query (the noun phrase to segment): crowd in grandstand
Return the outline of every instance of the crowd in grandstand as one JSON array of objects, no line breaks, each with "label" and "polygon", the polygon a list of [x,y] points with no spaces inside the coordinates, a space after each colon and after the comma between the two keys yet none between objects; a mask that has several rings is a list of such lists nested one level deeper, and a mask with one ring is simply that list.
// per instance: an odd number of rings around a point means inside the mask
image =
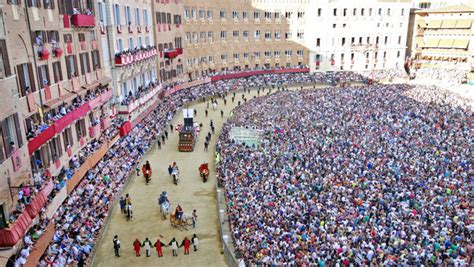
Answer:
[{"label": "crowd in grandstand", "polygon": [[463,69],[459,69],[453,68],[454,69],[440,68],[419,68],[415,73],[415,80],[421,81],[432,82],[433,80],[442,82],[446,84],[459,84],[467,82],[467,73],[469,72]]},{"label": "crowd in grandstand", "polygon": [[[314,258],[314,246],[303,241],[321,242],[325,240],[332,240],[335,249],[334,237],[342,233],[330,232],[334,230],[336,223],[331,217],[341,217],[340,223],[357,230],[359,225],[374,225],[374,221],[380,222],[384,218],[387,224],[392,217],[388,219],[382,215],[368,212],[368,200],[369,192],[363,189],[378,184],[372,175],[362,168],[353,174],[359,177],[348,187],[346,177],[335,177],[329,173],[339,171],[341,166],[345,166],[347,170],[354,166],[358,166],[360,162],[354,162],[355,158],[343,159],[337,158],[339,164],[333,165],[325,164],[326,168],[321,168],[320,172],[324,170],[327,174],[315,173],[312,177],[316,182],[307,183],[306,181],[311,175],[302,169],[311,169],[315,166],[306,166],[310,161],[305,162],[304,166],[300,165],[304,152],[300,155],[292,154],[295,149],[304,147],[308,145],[297,141],[302,140],[296,129],[301,130],[300,134],[305,132],[304,121],[309,119],[302,116],[302,120],[292,120],[292,124],[299,123],[299,127],[290,132],[282,126],[279,133],[283,136],[288,135],[283,147],[276,146],[270,138],[265,147],[267,155],[247,154],[241,162],[258,155],[260,159],[268,160],[268,155],[275,153],[279,154],[288,149],[288,154],[283,159],[289,159],[291,164],[285,166],[286,174],[281,173],[282,177],[275,178],[275,186],[283,185],[282,189],[271,186],[269,182],[263,184],[255,183],[262,188],[271,187],[270,193],[280,196],[284,202],[292,199],[291,204],[285,211],[289,218],[301,219],[295,211],[299,211],[311,201],[308,194],[314,197],[316,193],[321,194],[321,199],[335,201],[334,205],[348,202],[348,200],[334,199],[338,194],[328,193],[330,179],[338,179],[340,190],[353,195],[357,193],[357,200],[360,205],[351,209],[353,218],[346,217],[345,225],[342,216],[332,213],[328,213],[328,217],[319,219],[317,227],[309,229],[303,226],[305,220],[297,221],[292,226],[290,221],[285,221],[278,227],[273,226],[264,231],[271,231],[266,233],[260,229],[274,211],[281,212],[277,207],[277,198],[273,201],[264,201],[267,196],[255,193],[254,188],[245,187],[244,181],[238,179],[233,183],[224,177],[230,177],[229,173],[224,174],[222,168],[228,164],[229,156],[225,157],[225,164],[220,166],[221,181],[226,185],[228,196],[234,197],[232,210],[237,216],[233,216],[234,236],[245,259],[254,262],[268,262],[270,254],[277,262],[311,262]],[[40,266],[56,265],[61,266],[68,264],[81,264],[87,260],[100,234],[100,230],[107,217],[107,212],[113,202],[121,192],[123,186],[139,160],[152,145],[156,137],[161,136],[169,120],[182,105],[207,96],[222,95],[232,90],[255,87],[273,87],[302,84],[325,83],[331,84],[350,81],[364,82],[365,78],[361,75],[348,72],[343,73],[311,74],[274,74],[257,76],[221,81],[181,90],[163,99],[156,109],[140,123],[126,136],[121,138],[107,153],[97,166],[88,172],[87,176],[69,196],[58,210],[53,218],[56,229],[53,240],[41,261]],[[383,104],[387,109],[392,100],[382,103],[380,89],[378,88],[371,91],[362,90],[358,93],[351,89],[349,90],[353,95],[346,94],[345,99],[337,98],[340,94],[330,89],[321,91],[325,94],[318,105],[311,107],[317,112],[334,112],[326,115],[334,115],[336,120],[343,116],[343,110],[338,110],[346,101],[359,109],[364,102],[357,106],[357,100],[361,100],[365,92],[372,101],[373,108],[382,108],[375,103]],[[369,254],[368,250],[373,250],[372,255],[380,251],[371,247],[381,245],[376,242],[368,242],[375,240],[368,235],[362,233],[363,229],[359,231],[361,237],[355,241],[355,248],[341,245],[335,250],[325,246],[319,248],[316,259],[324,259],[336,254],[348,258]],[[285,111],[290,112],[283,107],[286,102],[303,105],[291,112],[302,112],[308,100],[317,100],[307,91],[308,99],[302,100],[300,95],[296,94],[294,100],[278,98],[291,93],[280,93],[276,96],[268,98],[276,102],[271,103],[266,100],[253,100],[264,110],[269,110],[273,106],[282,106],[282,111],[275,114],[280,114]],[[268,175],[275,172],[266,171],[260,172],[257,168],[245,171],[245,176],[239,166],[229,166],[234,175],[246,181],[253,179],[264,182],[263,175]],[[377,114],[372,117],[364,117],[364,112],[368,113],[372,111],[368,108],[359,115],[360,119],[374,120],[384,118],[389,122],[396,124],[395,128],[400,129],[400,122],[384,113]],[[398,167],[396,171],[386,172],[390,179],[385,185],[379,181],[380,188],[390,188],[389,184],[399,184],[399,173],[406,170]],[[265,212],[256,225],[248,224],[244,227],[241,223],[246,220],[254,221],[258,218],[250,218],[246,211],[258,209]],[[345,142],[330,139],[323,141],[328,144],[321,152],[328,153],[335,150],[342,142],[344,147],[350,147]],[[307,215],[317,215],[327,211],[334,212],[334,207],[330,208],[320,203],[310,210],[305,210]],[[405,201],[403,197],[398,205],[394,204],[387,199],[378,204],[384,210],[392,212],[391,207],[405,207]],[[391,249],[398,253],[402,242],[397,239],[383,246],[384,251]],[[242,190],[247,190],[244,194],[253,194],[253,203],[245,203],[245,209],[241,205],[244,201],[241,197]],[[461,190],[455,187],[449,196],[444,198],[442,203],[446,202],[452,203],[450,197],[460,197]],[[221,153],[226,156],[226,150],[236,149],[236,153],[240,153],[236,147],[221,141]],[[325,132],[329,130],[328,134],[336,134],[341,130],[333,129],[336,125],[326,126]],[[341,122],[339,126],[350,127],[355,134],[358,130],[352,121],[352,126],[347,123]],[[373,169],[381,168],[381,162],[375,160],[369,163]],[[409,116],[412,121],[420,120],[424,110],[419,110],[415,117]],[[243,123],[249,123],[250,116],[235,116]],[[400,94],[397,88],[384,88],[389,90],[391,96]],[[353,147],[352,153],[357,156],[363,145]],[[387,159],[382,162],[396,167],[397,161],[392,162]],[[395,137],[386,135],[388,142],[397,142]],[[308,185],[317,190],[304,193],[302,189],[307,189]],[[289,124],[291,120],[283,119],[274,123]],[[251,238],[260,238],[267,241],[258,244]],[[414,204],[425,208],[426,203],[420,200]],[[318,156],[317,164],[324,163],[326,159]],[[465,243],[458,242],[460,251],[465,248]],[[391,155],[393,147],[389,146],[386,157]],[[416,215],[423,214],[422,210],[417,210],[414,220],[418,219]],[[275,166],[281,166],[285,163],[280,159]],[[342,102],[334,103],[330,97],[334,97]],[[461,211],[457,221],[463,221],[463,215]],[[72,176],[73,171],[63,179],[66,180]],[[330,120],[331,116],[323,117],[314,117]],[[378,128],[367,123],[365,129],[372,127]],[[289,173],[298,175],[290,179]],[[290,139],[296,142],[292,144],[286,142]],[[359,220],[360,214],[364,214],[363,220]],[[323,232],[329,233],[326,235],[317,236]],[[390,196],[396,196],[399,192],[394,192]],[[393,216],[400,216],[397,210]],[[322,127],[320,123],[312,127]],[[450,175],[460,175],[452,171]],[[431,185],[431,181],[427,181],[426,186]],[[283,245],[287,243],[291,243],[287,248]],[[443,154],[444,150],[440,148],[439,153]],[[91,145],[93,151],[98,147]],[[239,192],[237,186],[243,186]],[[339,211],[347,215],[348,211]],[[250,237],[244,233],[253,233]],[[367,215],[370,219],[364,222]],[[438,110],[434,106],[432,112]],[[78,164],[70,164],[76,168]],[[434,229],[440,233],[442,229]],[[313,249],[308,257],[309,249]],[[293,101],[303,101],[298,104]],[[288,228],[288,233],[282,231]],[[273,107],[273,111],[280,110]],[[115,136],[110,133],[109,138]],[[468,242],[465,238],[461,242]],[[441,204],[440,210],[445,207]],[[309,235],[310,230],[315,232]],[[240,108],[246,110],[247,106]],[[455,245],[454,239],[450,241]],[[264,124],[258,127],[268,126]],[[363,144],[369,146],[372,144]]]},{"label": "crowd in grandstand", "polygon": [[[428,266],[468,266],[474,251],[472,235],[474,230],[471,211],[472,172],[470,165],[473,153],[472,132],[472,111],[467,110],[465,101],[447,97],[444,93],[419,86],[413,88],[407,85],[378,85],[369,87],[333,88],[295,92],[280,92],[267,98],[257,98],[237,108],[232,118],[226,123],[216,148],[221,157],[217,168],[219,181],[225,187],[232,234],[238,255],[247,265],[334,266]],[[234,127],[248,127],[263,130],[264,135],[258,147],[249,147],[231,140],[228,133]]]}]

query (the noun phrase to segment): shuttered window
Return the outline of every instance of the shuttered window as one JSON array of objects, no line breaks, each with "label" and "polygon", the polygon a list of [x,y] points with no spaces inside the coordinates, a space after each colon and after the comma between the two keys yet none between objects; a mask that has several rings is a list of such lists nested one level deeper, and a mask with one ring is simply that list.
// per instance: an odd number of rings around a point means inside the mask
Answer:
[{"label": "shuttered window", "polygon": [[36,91],[36,87],[35,85],[33,71],[32,64],[30,63],[27,63],[23,64],[17,65],[17,79],[19,87],[19,92],[21,96],[25,96],[27,93],[27,91],[31,93],[32,92]]}]

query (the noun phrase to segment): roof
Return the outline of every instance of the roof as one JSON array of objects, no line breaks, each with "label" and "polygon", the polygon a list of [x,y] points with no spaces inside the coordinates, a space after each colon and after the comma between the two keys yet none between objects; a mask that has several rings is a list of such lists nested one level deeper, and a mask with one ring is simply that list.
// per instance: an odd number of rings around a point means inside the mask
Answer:
[{"label": "roof", "polygon": [[416,11],[416,13],[459,13],[470,12],[474,12],[474,7],[470,5],[462,4],[458,5],[456,5],[448,6],[440,8],[432,9],[425,9]]}]

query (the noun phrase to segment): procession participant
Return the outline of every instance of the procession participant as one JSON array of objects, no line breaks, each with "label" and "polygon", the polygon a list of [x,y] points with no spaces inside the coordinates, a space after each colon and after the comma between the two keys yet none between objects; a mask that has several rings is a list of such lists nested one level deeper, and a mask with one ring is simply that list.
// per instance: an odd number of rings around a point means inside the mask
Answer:
[{"label": "procession participant", "polygon": [[134,249],[136,256],[137,257],[141,256],[140,255],[141,242],[138,239],[137,237],[133,244]]},{"label": "procession participant", "polygon": [[180,246],[181,247],[185,246],[184,247],[184,255],[189,255],[189,251],[191,243],[191,241],[186,237],[185,237]]},{"label": "procession participant", "polygon": [[173,257],[177,257],[178,255],[178,245],[179,247],[178,243],[174,237],[173,237],[171,241],[169,242],[168,246],[171,246],[173,255]]},{"label": "procession participant", "polygon": [[162,247],[166,247],[166,245],[158,238],[154,245],[154,246],[156,249],[158,257],[163,257],[162,248]]},{"label": "procession participant", "polygon": [[151,255],[151,247],[153,247],[152,243],[151,242],[148,238],[146,238],[142,245],[141,246],[141,247],[145,247],[146,255],[148,257],[152,256]]},{"label": "procession participant", "polygon": [[113,239],[113,243],[114,253],[116,257],[120,257],[120,240],[118,239],[118,235],[115,235]]},{"label": "procession participant", "polygon": [[193,245],[194,251],[195,251],[199,250],[197,248],[199,244],[199,240],[196,234],[193,234],[193,237],[191,238],[191,242]]}]

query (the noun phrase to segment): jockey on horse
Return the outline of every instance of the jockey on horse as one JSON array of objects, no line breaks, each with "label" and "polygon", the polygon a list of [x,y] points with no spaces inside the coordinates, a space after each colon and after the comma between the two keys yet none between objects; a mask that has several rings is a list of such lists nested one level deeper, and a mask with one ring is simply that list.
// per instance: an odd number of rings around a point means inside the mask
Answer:
[{"label": "jockey on horse", "polygon": [[150,163],[148,162],[150,161],[146,161],[146,164],[143,165],[142,170],[144,176],[146,180],[146,184],[148,184],[151,179],[150,180],[152,172]]}]

